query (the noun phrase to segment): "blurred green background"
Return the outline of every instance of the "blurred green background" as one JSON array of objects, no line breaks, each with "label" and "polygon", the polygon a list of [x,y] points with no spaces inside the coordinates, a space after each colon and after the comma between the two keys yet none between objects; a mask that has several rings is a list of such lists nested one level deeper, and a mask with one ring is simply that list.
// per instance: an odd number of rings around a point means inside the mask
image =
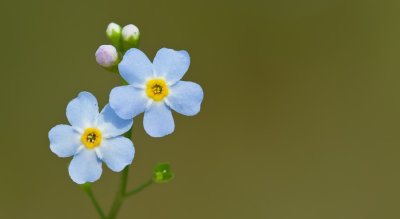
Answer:
[{"label": "blurred green background", "polygon": [[[311,0],[185,1],[181,0],[159,1],[61,1],[27,0],[0,2],[1,42],[1,103],[0,198],[0,218],[94,218],[98,217],[86,194],[69,178],[67,167],[70,159],[60,159],[49,150],[48,132],[55,124],[66,123],[65,107],[82,90],[93,92],[101,106],[107,103],[110,89],[121,84],[118,76],[104,70],[95,63],[94,53],[99,45],[106,44],[105,30],[109,22],[137,25],[141,32],[141,49],[152,59],[159,48],[186,49],[191,56],[191,67],[183,79],[197,82],[203,87],[205,94],[201,112],[196,117],[186,117],[175,113],[176,130],[172,135],[160,139],[149,137],[143,130],[142,115],[135,119],[134,128],[135,159],[130,171],[128,188],[134,188],[148,179],[155,164],[160,161],[169,161],[176,176],[170,183],[154,185],[124,203],[119,218],[143,218],[199,219],[208,218],[339,219],[400,218],[399,158],[400,86],[400,25],[400,1]],[[100,180],[94,184],[94,190],[103,208],[109,210],[120,176],[103,165],[104,171]]]}]

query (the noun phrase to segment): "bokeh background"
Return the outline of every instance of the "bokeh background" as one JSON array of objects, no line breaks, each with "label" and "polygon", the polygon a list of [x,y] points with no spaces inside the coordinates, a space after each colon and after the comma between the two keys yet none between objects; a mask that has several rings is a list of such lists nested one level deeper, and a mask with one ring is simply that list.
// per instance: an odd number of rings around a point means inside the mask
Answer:
[{"label": "bokeh background", "polygon": [[[174,113],[176,128],[173,134],[160,139],[150,137],[143,131],[142,116],[136,117],[134,125],[134,140],[136,155],[130,174],[128,188],[134,188],[148,179],[156,162],[169,161],[176,176],[170,183],[154,185],[124,203],[119,218],[141,218],[202,219],[206,218],[345,219],[400,218],[399,136],[400,110],[400,61],[399,1],[311,0],[184,1],[180,0],[158,1],[88,1],[76,0],[64,1],[1,1],[0,96],[1,100],[0,201],[0,218],[99,218],[86,194],[69,178],[67,168],[70,158],[60,159],[50,151],[47,133],[55,124],[66,123],[65,110],[67,103],[83,90],[92,92],[98,99],[101,106],[107,103],[110,90],[122,83],[117,75],[105,71],[96,64],[94,54],[99,45],[106,44],[105,29],[109,22],[116,22],[122,25],[133,23],[141,30],[141,48],[152,59],[160,47],[187,50],[191,56],[191,66],[184,79],[202,84],[205,94],[201,112],[194,117],[187,117]],[[100,180],[93,185],[95,193],[104,209],[109,210],[120,176],[103,165],[104,171]]]}]

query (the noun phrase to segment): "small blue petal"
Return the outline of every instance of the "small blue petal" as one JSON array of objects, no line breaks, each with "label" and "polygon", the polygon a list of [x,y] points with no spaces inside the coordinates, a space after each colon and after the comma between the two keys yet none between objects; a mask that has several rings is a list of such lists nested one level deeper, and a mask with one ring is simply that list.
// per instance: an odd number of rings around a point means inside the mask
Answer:
[{"label": "small blue petal", "polygon": [[131,164],[134,157],[135,151],[132,141],[127,138],[120,136],[108,139],[104,139],[99,149],[102,156],[102,159],[110,169],[116,172],[119,172],[124,169],[127,165]]},{"label": "small blue petal", "polygon": [[98,104],[96,99],[91,93],[87,92],[80,92],[78,97],[70,101],[67,107],[66,114],[69,122],[74,128],[83,129],[87,128],[93,125],[99,113]]},{"label": "small blue petal", "polygon": [[168,102],[171,108],[177,112],[184,115],[188,116],[192,116],[196,114],[200,111],[200,106],[203,99],[203,91],[200,85],[193,82],[184,81],[180,81],[175,84],[169,88],[170,91],[168,97]]},{"label": "small blue petal", "polygon": [[162,137],[166,135],[171,134],[174,130],[175,127],[174,122],[170,108],[167,106],[162,102],[153,102],[153,103],[149,108],[144,114],[143,124],[145,130],[150,136],[155,137]]},{"label": "small blue petal", "polygon": [[151,62],[143,52],[136,48],[132,48],[126,52],[118,66],[121,76],[129,83],[135,85],[141,85],[145,84],[148,79],[153,76],[153,67]]},{"label": "small blue petal", "polygon": [[80,141],[80,134],[70,126],[68,125],[58,125],[54,127],[49,131],[48,135],[50,142],[50,148],[53,153],[60,157],[69,157],[75,154],[77,150],[82,144]]},{"label": "small blue petal", "polygon": [[88,182],[93,182],[99,179],[102,173],[102,164],[101,160],[97,156],[95,150],[85,148],[75,155],[71,162],[69,166],[69,174],[72,180],[78,184],[82,184]]},{"label": "small blue petal", "polygon": [[102,132],[102,136],[105,137],[113,137],[121,135],[128,131],[131,127],[133,123],[133,119],[123,119],[116,115],[116,114],[112,108],[111,108],[108,103],[103,109],[101,113],[99,114],[96,127]]},{"label": "small blue petal", "polygon": [[181,79],[187,71],[189,67],[190,63],[190,57],[188,53],[184,50],[176,51],[172,49],[162,48],[157,53],[154,59],[153,64],[155,73],[157,77],[164,78],[168,84],[173,84]]},{"label": "small blue petal", "polygon": [[130,119],[143,112],[144,112],[148,101],[144,90],[142,89],[136,88],[130,85],[126,86],[122,86],[113,88],[110,94],[109,102],[111,107],[115,112],[118,116],[124,119]]}]

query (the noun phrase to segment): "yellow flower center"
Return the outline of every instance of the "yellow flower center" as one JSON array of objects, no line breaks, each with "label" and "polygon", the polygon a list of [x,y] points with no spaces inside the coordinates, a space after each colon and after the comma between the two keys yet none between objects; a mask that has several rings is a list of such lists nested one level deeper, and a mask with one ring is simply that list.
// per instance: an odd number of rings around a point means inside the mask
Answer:
[{"label": "yellow flower center", "polygon": [[87,128],[81,138],[82,143],[89,149],[92,149],[98,146],[101,142],[102,138],[102,134],[98,129],[92,128]]},{"label": "yellow flower center", "polygon": [[149,97],[156,101],[161,101],[164,97],[168,95],[168,89],[166,84],[164,80],[160,79],[158,79],[148,80],[146,92],[148,96]]}]

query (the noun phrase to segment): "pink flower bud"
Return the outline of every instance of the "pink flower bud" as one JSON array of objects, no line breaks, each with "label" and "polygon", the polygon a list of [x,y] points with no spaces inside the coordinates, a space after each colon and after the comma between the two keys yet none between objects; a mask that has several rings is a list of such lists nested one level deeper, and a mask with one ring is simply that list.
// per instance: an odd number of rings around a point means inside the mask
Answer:
[{"label": "pink flower bud", "polygon": [[97,63],[102,66],[106,68],[109,68],[117,64],[118,64],[119,60],[118,53],[115,47],[111,45],[101,45],[98,49],[95,54]]}]

